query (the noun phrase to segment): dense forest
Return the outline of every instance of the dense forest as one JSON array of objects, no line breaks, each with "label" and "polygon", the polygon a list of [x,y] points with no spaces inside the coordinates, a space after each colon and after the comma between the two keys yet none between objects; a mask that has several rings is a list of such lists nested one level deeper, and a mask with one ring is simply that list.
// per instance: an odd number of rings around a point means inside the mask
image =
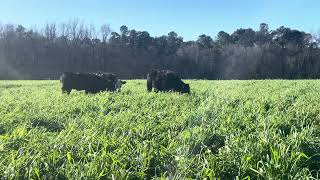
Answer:
[{"label": "dense forest", "polygon": [[94,25],[88,25],[78,20],[73,20],[66,23],[47,23],[42,29],[32,28],[26,28],[22,25],[0,24],[0,79],[57,79],[60,73],[65,71],[78,72],[89,72],[102,71],[115,73],[122,78],[145,78],[147,72],[151,69],[168,69],[176,71],[182,78],[199,79],[264,79],[283,78],[287,79],[320,78],[320,40],[319,36],[281,26],[275,30],[269,30],[267,23],[261,23],[257,30],[251,29],[237,29],[231,34],[221,31],[214,37],[203,34],[198,37],[196,41],[185,41],[174,31],[159,37],[153,37],[146,31],[138,31],[121,25],[119,32],[113,32],[107,24],[97,30]]}]

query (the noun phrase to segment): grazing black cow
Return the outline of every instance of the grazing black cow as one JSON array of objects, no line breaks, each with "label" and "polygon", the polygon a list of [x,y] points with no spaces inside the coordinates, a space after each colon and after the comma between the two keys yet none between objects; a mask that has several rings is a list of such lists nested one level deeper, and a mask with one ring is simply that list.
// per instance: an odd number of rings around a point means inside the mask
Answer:
[{"label": "grazing black cow", "polygon": [[123,81],[117,78],[117,76],[115,74],[111,73],[110,73],[99,72],[95,74],[97,75],[104,78],[105,79],[106,79],[115,86],[111,86],[108,90],[113,91],[120,91],[120,90],[122,86],[122,84],[126,84],[126,81]]},{"label": "grazing black cow", "polygon": [[150,92],[152,90],[152,86],[156,92],[161,91],[174,91],[182,93],[190,93],[190,88],[189,84],[185,84],[173,71],[167,70],[152,70],[147,76],[147,90]]},{"label": "grazing black cow", "polygon": [[70,93],[72,89],[79,90],[85,90],[85,93],[96,93],[110,89],[112,89],[112,85],[113,87],[115,85],[110,81],[97,75],[93,74],[84,73],[80,73],[64,72],[60,77],[60,81],[62,85],[62,92],[70,94]]}]

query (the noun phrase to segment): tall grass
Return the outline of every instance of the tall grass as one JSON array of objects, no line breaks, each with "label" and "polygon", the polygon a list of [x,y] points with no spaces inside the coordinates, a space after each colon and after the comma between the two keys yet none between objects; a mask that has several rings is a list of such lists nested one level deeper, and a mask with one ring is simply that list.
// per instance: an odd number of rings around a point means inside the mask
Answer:
[{"label": "tall grass", "polygon": [[256,81],[189,81],[192,92],[189,96],[176,93],[147,93],[145,80],[133,80],[124,85],[120,93],[105,92],[94,95],[86,95],[82,92],[73,91],[69,96],[61,93],[59,81],[0,81],[0,179],[154,179],[188,179],[320,179],[320,81],[311,80],[291,81],[280,80]]}]

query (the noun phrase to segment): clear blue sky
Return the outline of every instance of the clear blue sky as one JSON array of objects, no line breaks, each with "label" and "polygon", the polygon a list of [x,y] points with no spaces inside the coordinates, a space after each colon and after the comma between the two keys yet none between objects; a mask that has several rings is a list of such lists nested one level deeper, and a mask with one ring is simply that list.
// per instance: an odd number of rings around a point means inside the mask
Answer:
[{"label": "clear blue sky", "polygon": [[221,30],[230,33],[239,28],[245,28],[250,27],[257,29],[262,21],[269,24],[270,29],[274,29],[282,25],[309,32],[313,31],[317,32],[320,28],[320,0],[0,0],[0,22],[7,23],[21,24],[27,27],[35,25],[39,27],[45,23],[53,21],[58,22],[63,22],[74,18],[78,18],[88,23],[99,25],[106,23],[110,25],[112,29],[117,31],[121,25],[127,25],[130,29],[145,30],[154,36],[160,36],[174,30],[186,40],[195,39],[201,34],[207,34],[213,37]]}]

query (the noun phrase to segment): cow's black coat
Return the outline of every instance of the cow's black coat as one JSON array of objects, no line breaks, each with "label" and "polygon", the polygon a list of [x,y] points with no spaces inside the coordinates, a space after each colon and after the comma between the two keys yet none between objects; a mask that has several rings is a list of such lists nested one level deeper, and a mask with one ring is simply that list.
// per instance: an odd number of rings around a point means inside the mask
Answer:
[{"label": "cow's black coat", "polygon": [[118,78],[115,74],[111,73],[110,73],[99,72],[95,74],[97,75],[104,78],[105,79],[106,79],[113,85],[107,88],[109,89],[107,90],[112,91],[120,91],[120,90],[122,86],[122,84],[126,84],[126,81],[123,81],[119,79]]},{"label": "cow's black coat", "polygon": [[85,93],[96,93],[107,90],[110,88],[114,87],[114,84],[108,80],[95,74],[81,73],[64,72],[60,77],[60,81],[62,85],[62,92],[70,93],[72,89],[79,90],[85,90]]},{"label": "cow's black coat", "polygon": [[147,90],[150,91],[151,91],[153,87],[155,91],[174,91],[182,93],[190,93],[190,88],[189,84],[184,83],[173,71],[167,70],[152,70],[147,76]]},{"label": "cow's black coat", "polygon": [[112,73],[109,73],[99,72],[95,74],[106,79],[110,80],[112,82],[116,83],[116,82],[118,79],[116,75]]}]

